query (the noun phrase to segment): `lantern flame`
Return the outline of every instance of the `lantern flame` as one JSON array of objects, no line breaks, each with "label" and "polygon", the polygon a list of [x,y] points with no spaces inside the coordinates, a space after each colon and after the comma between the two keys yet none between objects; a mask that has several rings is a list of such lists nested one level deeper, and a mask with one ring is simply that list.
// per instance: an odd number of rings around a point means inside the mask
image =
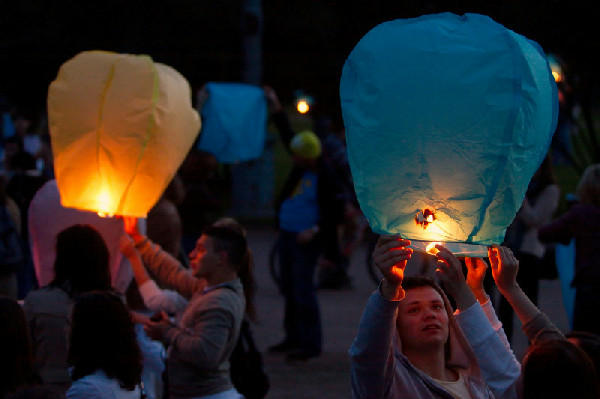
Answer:
[{"label": "lantern flame", "polygon": [[112,202],[110,192],[108,189],[105,189],[100,191],[97,197],[98,208],[98,212],[97,212],[100,217],[112,217],[113,213],[110,211],[112,208],[111,204]]},{"label": "lantern flame", "polygon": [[552,74],[556,83],[557,83],[561,82],[562,78],[559,72],[555,71],[552,71]]},{"label": "lantern flame", "polygon": [[305,100],[301,100],[297,102],[297,109],[299,113],[304,114],[308,112],[310,107],[309,106],[308,102]]},{"label": "lantern flame", "polygon": [[426,247],[426,252],[432,255],[436,255],[439,251],[436,247],[436,245],[442,245],[442,243],[440,242],[430,242]]},{"label": "lantern flame", "polygon": [[421,225],[425,230],[427,228],[429,224],[433,223],[436,219],[435,214],[431,209],[427,208],[422,211],[418,212],[415,217],[415,221],[417,225]]}]

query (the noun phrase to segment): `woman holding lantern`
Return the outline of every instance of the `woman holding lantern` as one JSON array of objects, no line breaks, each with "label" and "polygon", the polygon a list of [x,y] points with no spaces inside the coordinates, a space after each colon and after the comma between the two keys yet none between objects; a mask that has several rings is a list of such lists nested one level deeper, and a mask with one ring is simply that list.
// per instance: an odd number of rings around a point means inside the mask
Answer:
[{"label": "woman holding lantern", "polygon": [[[420,277],[404,278],[404,269],[413,252],[408,246],[411,242],[396,235],[387,235],[380,238],[373,256],[374,261],[384,276],[379,290],[371,296],[360,323],[358,335],[350,350],[352,365],[352,390],[355,398],[397,398],[401,397],[422,398],[485,398],[502,397],[519,376],[519,366],[508,346],[506,338],[491,325],[498,324],[485,293],[474,296],[461,273],[457,278],[446,277],[455,256],[439,244],[437,256],[440,276],[455,299],[460,313],[454,317],[450,303],[439,286],[429,279]],[[484,375],[473,350],[459,326],[467,325],[476,330],[471,332],[479,339],[479,347],[486,347],[489,352],[501,356],[492,360],[503,367]],[[469,262],[470,270],[477,270],[473,262]],[[482,306],[477,305],[478,298]]]},{"label": "woman holding lantern", "polygon": [[[441,245],[437,245],[438,275],[457,304],[458,310],[452,317],[449,305],[440,288],[432,282],[421,278],[403,278],[404,268],[413,251],[405,247],[411,243],[396,236],[382,236],[373,257],[384,276],[379,293],[374,293],[363,316],[357,339],[351,348],[353,393],[357,397],[398,397],[409,394],[413,397],[468,398],[489,397],[480,389],[486,385],[496,398],[539,397],[598,397],[598,383],[589,357],[575,345],[568,342],[562,334],[528,298],[519,286],[516,279],[519,263],[508,248],[493,245],[488,251],[494,280],[523,323],[523,329],[533,344],[520,366],[512,352],[482,284],[487,266],[482,259],[465,258],[469,273],[465,282],[460,263],[456,257]],[[396,309],[397,338],[385,332],[392,331]]]}]

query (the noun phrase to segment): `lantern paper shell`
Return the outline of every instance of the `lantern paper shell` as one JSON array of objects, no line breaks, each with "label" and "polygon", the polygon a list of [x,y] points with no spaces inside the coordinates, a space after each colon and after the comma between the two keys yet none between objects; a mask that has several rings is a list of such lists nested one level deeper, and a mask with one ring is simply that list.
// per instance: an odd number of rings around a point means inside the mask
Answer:
[{"label": "lantern paper shell", "polygon": [[76,224],[87,224],[93,226],[101,235],[109,252],[109,262],[112,286],[120,292],[125,292],[132,278],[131,266],[127,258],[122,256],[120,250],[120,239],[124,231],[123,220],[115,218],[103,218],[93,212],[61,207],[60,198],[56,180],[49,180],[36,193],[29,206],[28,213],[28,220],[30,243],[34,267],[39,287],[47,286],[55,278],[54,265],[56,257],[56,238],[61,231]]},{"label": "lantern paper shell", "polygon": [[246,84],[209,82],[206,86],[208,97],[202,109],[202,116],[203,124],[198,148],[211,153],[222,163],[233,163],[246,161],[259,158],[263,153],[265,142],[267,114],[267,105],[265,96],[262,88]]},{"label": "lantern paper shell", "polygon": [[[487,245],[501,243],[507,227],[513,219],[523,200],[529,181],[547,153],[556,126],[558,105],[556,87],[544,53],[537,44],[482,15],[468,14],[461,16],[446,13],[410,19],[390,21],[377,26],[363,37],[346,60],[341,77],[340,91],[350,164],[357,196],[362,210],[376,233],[399,233],[408,239]],[[416,223],[426,209],[436,216],[432,223]]]},{"label": "lantern paper shell", "polygon": [[200,126],[199,116],[191,105],[191,92],[188,82],[176,71],[170,67],[153,61],[150,57],[97,51],[82,52],[62,65],[55,81],[51,83],[48,95],[48,112],[52,147],[55,161],[55,173],[63,206],[104,213],[144,217],[159,198],[187,154],[197,136]]}]

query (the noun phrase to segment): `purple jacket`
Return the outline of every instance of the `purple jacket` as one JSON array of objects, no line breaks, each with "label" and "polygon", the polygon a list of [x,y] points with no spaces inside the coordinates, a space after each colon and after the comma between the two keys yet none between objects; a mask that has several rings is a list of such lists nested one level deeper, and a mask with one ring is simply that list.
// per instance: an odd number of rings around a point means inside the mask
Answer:
[{"label": "purple jacket", "polygon": [[576,204],[571,207],[570,210],[552,222],[540,228],[538,234],[540,241],[545,242],[559,242],[567,245],[572,239],[575,239],[575,251],[576,255],[575,264],[575,276],[573,282],[574,286],[585,284],[600,285],[600,266],[597,259],[597,247],[600,240],[600,208],[589,204]]}]

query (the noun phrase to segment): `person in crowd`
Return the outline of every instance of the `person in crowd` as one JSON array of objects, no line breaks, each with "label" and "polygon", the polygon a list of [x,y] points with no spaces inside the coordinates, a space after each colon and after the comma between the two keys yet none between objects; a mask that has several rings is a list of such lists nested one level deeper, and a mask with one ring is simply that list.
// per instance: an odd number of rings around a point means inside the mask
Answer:
[{"label": "person in crowd", "polygon": [[566,335],[568,341],[576,345],[582,349],[590,358],[594,364],[598,376],[600,379],[600,337],[596,334],[591,333],[583,331],[572,331]]},{"label": "person in crowd", "polygon": [[148,213],[146,224],[147,233],[149,238],[174,257],[178,259],[183,263],[187,265],[187,257],[183,253],[181,245],[182,237],[182,221],[177,206],[181,204],[185,196],[185,190],[181,178],[176,174],[167,187],[159,200]]},{"label": "person in crowd", "polygon": [[[404,269],[411,256],[410,241],[404,240],[398,235],[388,235],[380,237],[373,255],[374,260],[384,277],[378,290],[371,295],[360,322],[357,336],[350,350],[352,391],[355,398],[494,398],[492,391],[506,389],[500,385],[495,388],[492,381],[486,382],[472,348],[467,342],[453,315],[453,311],[447,297],[440,287],[429,278],[419,277],[404,277]],[[466,289],[454,290],[456,303],[465,318],[473,315],[481,319],[471,324],[476,325],[488,322],[474,295],[467,286],[464,279],[454,279]],[[491,333],[479,334],[490,351],[506,354],[505,343],[492,328]],[[440,245],[439,262],[442,269],[448,268],[448,255]],[[511,359],[507,358],[505,365],[511,365]],[[518,375],[518,370],[513,367],[512,373]]]},{"label": "person in crowd", "polygon": [[567,245],[573,238],[575,242],[575,274],[571,285],[576,288],[575,301],[573,313],[573,329],[577,331],[586,331],[600,335],[600,320],[597,316],[596,310],[600,305],[600,266],[597,261],[596,246],[600,239],[600,163],[587,167],[579,181],[576,191],[579,203],[572,205],[567,212],[552,222],[540,228],[538,234],[539,240],[546,243],[557,242]]},{"label": "person in crowd", "polygon": [[[130,259],[135,278],[139,285],[142,298],[148,309],[155,312],[164,311],[179,318],[188,305],[188,300],[183,297],[175,291],[164,289],[160,289],[150,277],[145,268],[131,238],[126,234],[122,237],[121,244],[122,253]],[[253,264],[251,250],[247,248],[246,255],[242,262],[238,275],[243,287],[246,304],[244,319],[241,330],[245,328],[251,331],[251,323],[257,323],[257,315],[254,303],[254,295],[256,291],[256,285],[253,274]],[[212,226],[228,228],[247,238],[247,233],[243,226],[233,218],[224,217],[216,221]],[[242,356],[245,348],[241,347],[242,343],[238,342],[230,360],[231,364]],[[236,383],[235,376],[232,368],[232,379],[234,384]],[[240,359],[239,362],[245,362],[245,359]]]},{"label": "person in crowd", "polygon": [[185,191],[185,195],[178,207],[181,218],[183,239],[182,244],[184,252],[188,253],[192,251],[198,238],[205,228],[209,227],[216,218],[216,216],[222,209],[223,202],[220,195],[220,191],[216,185],[215,176],[218,170],[218,160],[214,155],[208,152],[192,148],[180,168],[178,173],[182,180]]},{"label": "person in crowd", "polygon": [[269,349],[274,352],[287,352],[288,360],[306,360],[320,355],[322,348],[322,332],[319,307],[314,278],[318,258],[322,251],[325,259],[338,263],[340,259],[336,228],[342,218],[342,208],[338,202],[339,185],[329,167],[321,158],[321,142],[314,133],[307,131],[295,134],[274,90],[265,86],[265,94],[272,107],[272,118],[278,128],[282,141],[294,160],[294,166],[286,180],[277,201],[277,217],[279,230],[280,287],[285,299],[284,340]]},{"label": "person in crowd", "polygon": [[593,399],[600,398],[600,389],[594,364],[585,351],[576,345],[564,339],[553,339],[551,340],[544,340],[536,344],[528,351],[523,360],[522,367],[522,398],[541,399],[557,399],[570,398]]},{"label": "person in crowd", "polygon": [[49,180],[36,193],[30,204],[28,212],[29,226],[29,241],[38,283],[40,287],[48,286],[55,276],[54,265],[56,258],[56,240],[59,233],[67,228],[77,224],[89,225],[98,231],[102,237],[109,251],[109,266],[113,288],[120,293],[124,293],[132,279],[131,269],[127,260],[122,257],[119,251],[119,242],[124,231],[122,219],[101,217],[96,213],[62,206],[57,180]]},{"label": "person in crowd", "polygon": [[136,338],[133,321],[129,312],[120,297],[108,291],[92,291],[77,296],[73,307],[69,337],[68,361],[72,368],[73,383],[66,394],[67,399],[137,399],[141,397],[140,387],[142,368],[142,356]]},{"label": "person in crowd", "polygon": [[335,289],[350,287],[351,283],[348,273],[351,254],[362,235],[366,223],[361,222],[365,219],[360,212],[353,185],[347,153],[344,128],[335,123],[329,116],[319,112],[318,106],[313,121],[313,130],[320,140],[322,145],[322,159],[335,174],[335,178],[340,187],[339,200],[344,210],[343,218],[337,228],[337,241],[330,244],[339,246],[339,261],[336,263],[328,259],[322,259],[319,264],[318,279],[318,288]]},{"label": "person in crowd", "polygon": [[[24,243],[28,242],[29,238],[28,209],[31,202],[35,194],[45,182],[46,180],[37,169],[35,158],[30,154],[24,151],[19,151],[11,160],[10,166],[14,173],[8,182],[6,189],[7,194],[13,199],[19,208],[21,217],[21,238]],[[24,262],[17,272],[18,284],[18,297],[21,299],[25,297],[29,291],[37,286],[31,253],[28,247],[24,246]]]},{"label": "person in crowd", "polygon": [[33,357],[31,341],[28,328],[23,311],[17,301],[11,298],[4,297],[0,296],[0,399],[4,399],[9,393],[14,392],[19,388],[28,387],[41,384],[41,380],[35,370],[33,362]]},{"label": "person in crowd", "polygon": [[99,232],[89,225],[74,225],[60,232],[56,241],[56,259],[54,265],[55,277],[48,286],[30,292],[25,299],[23,307],[32,337],[36,368],[45,384],[55,386],[64,394],[71,382],[68,371],[66,334],[69,323],[68,318],[73,299],[76,295],[94,290],[111,290],[111,279],[109,267],[109,254],[106,245]]},{"label": "person in crowd", "polygon": [[[519,263],[509,248],[493,246],[488,251],[493,277],[501,293],[514,309],[523,325],[523,330],[532,343],[523,360],[520,373],[507,373],[505,359],[512,354],[509,346],[497,346],[491,351],[490,345],[481,345],[482,337],[481,330],[494,325],[490,317],[486,327],[485,319],[480,318],[477,325],[473,324],[473,317],[467,324],[464,317],[472,308],[458,314],[457,318],[467,340],[472,346],[488,384],[495,387],[500,383],[503,387],[503,391],[494,391],[496,398],[561,398],[568,397],[599,398],[600,394],[595,368],[589,356],[573,342],[567,341],[563,335],[533,303],[519,286],[517,282]],[[445,261],[441,266],[438,273],[446,284],[455,297],[461,295],[459,287],[464,287],[460,262],[448,251],[439,247]],[[479,282],[468,284],[474,293],[482,290],[484,277],[487,266],[483,260],[477,260],[478,266],[474,269],[468,264],[476,262],[468,257],[466,262],[470,275],[475,271],[475,276],[466,278]],[[509,367],[518,371],[519,365],[513,355]],[[502,327],[498,324],[499,336],[506,340],[505,335],[501,333]],[[481,304],[480,295],[476,294]],[[474,289],[478,285],[480,289]]]},{"label": "person in crowd", "polygon": [[[593,364],[585,353],[566,341],[563,335],[533,304],[518,285],[516,279],[519,263],[508,248],[493,246],[488,250],[494,280],[523,323],[525,332],[533,343],[520,368],[513,354],[500,324],[490,313],[489,299],[483,290],[483,280],[487,266],[482,260],[466,259],[469,276],[465,282],[460,261],[443,246],[438,245],[438,275],[457,303],[458,311],[454,320],[461,328],[475,361],[468,370],[476,375],[479,369],[495,398],[582,397],[598,397],[597,380]],[[433,376],[454,397],[477,397],[472,385],[473,378],[471,374],[467,384],[460,383],[462,370],[455,365],[454,369],[460,375],[454,382],[468,387],[467,391],[456,391],[457,384],[449,384],[438,376],[444,377],[444,363],[448,375],[448,362],[437,348],[438,358],[423,359],[431,349],[434,332],[438,327],[443,333],[446,317],[435,316],[434,308],[438,309],[439,314],[442,295],[420,293],[420,297],[404,287],[413,287],[412,279],[404,279],[404,268],[413,251],[405,247],[411,243],[396,236],[382,236],[373,257],[385,276],[378,292],[373,295],[363,317],[357,338],[350,352],[353,359],[353,391],[356,397],[396,397],[409,395],[413,397],[449,397],[439,393],[439,387],[426,378]],[[453,356],[453,337],[449,333],[443,353],[456,361],[456,349]],[[395,314],[390,310],[398,308],[396,323],[398,334],[390,336],[383,331],[392,330]],[[412,332],[408,329],[411,312],[420,322]],[[572,376],[574,381],[559,377],[583,368],[588,370]],[[431,341],[421,339],[430,328]],[[416,350],[411,350],[415,342],[421,343]],[[425,373],[414,373],[415,368]],[[556,376],[549,381],[547,376]],[[487,317],[482,317],[483,309]]]},{"label": "person in crowd", "polygon": [[[560,189],[556,183],[553,175],[551,159],[547,156],[531,180],[523,203],[514,220],[506,233],[511,242],[503,244],[513,250],[519,262],[519,268],[518,281],[523,290],[535,305],[537,304],[539,277],[542,271],[543,260],[546,250],[546,244],[541,243],[538,238],[538,228],[550,222],[558,207],[560,196]],[[505,331],[510,340],[512,335],[513,315],[512,309],[506,300],[502,297],[500,303],[499,314]]]},{"label": "person in crowd", "polygon": [[168,365],[168,388],[171,398],[200,398],[218,394],[223,399],[237,399],[242,396],[233,387],[229,373],[229,359],[237,341],[244,315],[245,303],[243,287],[238,274],[247,256],[247,245],[245,237],[229,228],[211,226],[197,239],[196,248],[189,254],[191,270],[186,269],[174,258],[138,232],[135,219],[125,218],[126,230],[133,239],[144,263],[158,281],[177,290],[189,303],[177,324],[172,323],[164,312],[146,323],[145,330],[151,338],[162,341],[169,348]]},{"label": "person in crowd", "polygon": [[[137,250],[135,248],[135,244],[129,235],[126,234],[121,237],[121,251],[130,261],[135,279],[139,287],[142,298],[148,310],[155,312],[164,310],[167,314],[176,315],[184,311],[188,304],[188,300],[173,290],[159,288],[155,281],[151,278],[146,269]],[[253,260],[250,248],[247,248],[246,257],[243,261],[238,274],[243,286],[246,303],[245,315],[247,319],[253,322],[257,322],[257,315],[254,303],[254,297],[256,290],[256,283],[253,274]],[[217,220],[213,225],[215,227],[222,227],[231,229],[239,234],[243,235],[247,240],[247,232],[239,222],[232,218],[225,217]]]},{"label": "person in crowd", "polygon": [[[252,253],[248,245],[247,247],[245,257],[243,260],[238,275],[243,285],[246,304],[245,311],[245,318],[252,322],[257,322],[258,318],[254,299],[257,287],[253,272],[254,268],[254,263]],[[231,229],[241,235],[247,240],[247,230],[236,220],[229,217],[224,217],[217,220],[213,225],[216,227],[222,227]]]},{"label": "person in crowd", "polygon": [[0,233],[4,241],[4,245],[0,250],[0,295],[9,297],[14,299],[18,299],[17,272],[25,261],[22,249],[22,243],[20,230],[21,226],[20,217],[20,210],[16,204],[6,193],[6,182],[4,177],[0,175]]}]

